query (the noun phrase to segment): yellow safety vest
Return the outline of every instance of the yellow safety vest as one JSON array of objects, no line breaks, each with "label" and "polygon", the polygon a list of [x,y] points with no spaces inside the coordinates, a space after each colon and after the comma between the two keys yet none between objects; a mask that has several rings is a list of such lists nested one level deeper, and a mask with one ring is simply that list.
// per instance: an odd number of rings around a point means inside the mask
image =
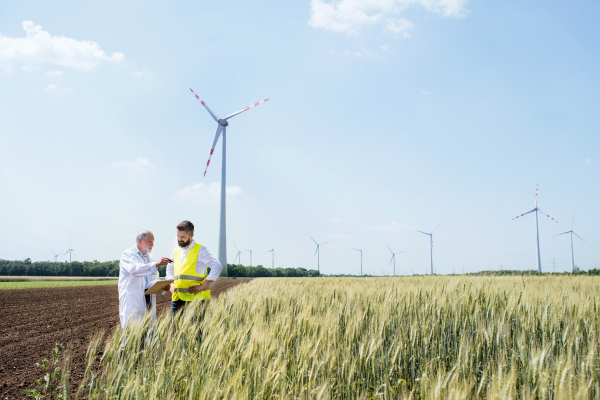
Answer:
[{"label": "yellow safety vest", "polygon": [[189,250],[183,263],[181,261],[181,248],[177,246],[174,252],[174,272],[175,276],[174,287],[175,289],[172,295],[172,301],[181,300],[185,301],[204,300],[211,298],[209,289],[198,293],[189,293],[188,287],[196,285],[200,285],[205,282],[208,271],[203,275],[198,274],[196,271],[197,258],[202,244],[195,243],[194,247]]}]

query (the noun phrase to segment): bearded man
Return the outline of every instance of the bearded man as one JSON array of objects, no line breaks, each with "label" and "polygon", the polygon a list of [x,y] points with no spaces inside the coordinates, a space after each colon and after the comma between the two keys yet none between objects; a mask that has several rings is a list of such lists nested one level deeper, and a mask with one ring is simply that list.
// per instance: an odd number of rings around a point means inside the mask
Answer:
[{"label": "bearded man", "polygon": [[157,270],[158,266],[167,265],[171,260],[163,256],[158,262],[153,262],[150,255],[154,245],[154,235],[149,230],[142,230],[137,233],[136,239],[137,243],[132,248],[125,250],[122,254],[120,261],[119,279],[118,283],[119,299],[119,312],[122,329],[125,330],[127,324],[136,321],[141,321],[146,311],[151,311],[153,319],[156,322],[156,295],[145,295],[145,288],[147,284],[153,280],[158,279],[158,274]]},{"label": "bearded man", "polygon": [[[170,287],[172,298],[171,312],[174,313],[194,301],[201,301],[210,299],[210,292],[209,288],[212,283],[218,279],[223,267],[204,245],[198,243],[193,239],[194,235],[194,225],[189,221],[182,221],[177,227],[177,240],[179,246],[174,249],[172,258],[173,262],[168,264],[166,271],[166,280],[174,280]],[[207,272],[210,267],[210,274]]]}]

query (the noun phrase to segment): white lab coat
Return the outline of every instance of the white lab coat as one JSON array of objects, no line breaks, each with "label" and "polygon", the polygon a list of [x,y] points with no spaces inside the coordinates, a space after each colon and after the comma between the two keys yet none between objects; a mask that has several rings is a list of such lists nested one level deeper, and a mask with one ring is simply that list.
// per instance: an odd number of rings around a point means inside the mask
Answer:
[{"label": "white lab coat", "polygon": [[[118,284],[119,296],[119,310],[121,326],[124,330],[128,322],[141,321],[145,315],[146,309],[146,303],[144,295],[146,283],[159,278],[159,276],[156,265],[148,255],[143,255],[136,245],[131,248],[123,252],[120,261],[119,280]],[[152,309],[152,318],[156,323],[156,295],[151,295]]]}]

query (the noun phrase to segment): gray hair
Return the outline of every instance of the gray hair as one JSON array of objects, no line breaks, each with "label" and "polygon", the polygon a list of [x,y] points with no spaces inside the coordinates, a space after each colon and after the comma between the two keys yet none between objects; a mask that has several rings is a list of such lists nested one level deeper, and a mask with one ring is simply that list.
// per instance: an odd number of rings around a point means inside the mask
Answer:
[{"label": "gray hair", "polygon": [[145,241],[146,240],[148,236],[153,236],[152,232],[148,230],[143,229],[138,232],[136,238],[136,242],[138,242],[140,238],[141,239]]}]

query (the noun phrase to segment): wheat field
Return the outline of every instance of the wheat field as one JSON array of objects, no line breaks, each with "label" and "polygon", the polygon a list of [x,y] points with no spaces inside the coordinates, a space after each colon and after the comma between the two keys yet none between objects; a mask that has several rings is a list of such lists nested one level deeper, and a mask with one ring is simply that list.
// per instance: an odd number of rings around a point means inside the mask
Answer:
[{"label": "wheat field", "polygon": [[[167,315],[160,318],[156,332],[139,352],[148,324],[124,333],[129,337],[121,351],[122,334],[116,330],[103,353],[100,370],[93,363],[100,341],[98,336],[90,345],[88,354],[90,365],[78,396],[94,399],[460,399],[600,399],[599,318],[599,283],[595,278],[582,276],[496,277],[435,277],[261,279],[239,286],[207,305],[205,318],[200,322],[195,316],[200,310],[189,308],[171,324]],[[201,345],[196,339],[199,328],[203,331]]]}]

